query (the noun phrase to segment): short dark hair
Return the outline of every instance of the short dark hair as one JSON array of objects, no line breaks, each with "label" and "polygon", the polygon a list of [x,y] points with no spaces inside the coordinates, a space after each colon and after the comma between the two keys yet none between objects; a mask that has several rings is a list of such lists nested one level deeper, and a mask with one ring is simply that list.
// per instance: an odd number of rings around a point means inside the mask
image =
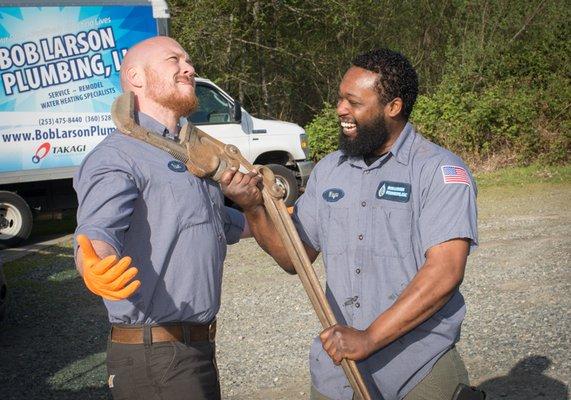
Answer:
[{"label": "short dark hair", "polygon": [[407,120],[411,113],[418,94],[418,77],[415,70],[407,58],[400,53],[386,48],[382,48],[369,51],[359,55],[352,60],[353,65],[379,74],[376,84],[376,87],[382,104],[386,104],[397,97],[401,98],[404,104],[402,114]]}]

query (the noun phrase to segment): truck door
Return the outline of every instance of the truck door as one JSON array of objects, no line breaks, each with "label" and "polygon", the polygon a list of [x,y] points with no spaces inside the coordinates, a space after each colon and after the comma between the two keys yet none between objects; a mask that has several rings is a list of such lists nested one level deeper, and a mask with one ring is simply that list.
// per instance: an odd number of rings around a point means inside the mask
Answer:
[{"label": "truck door", "polygon": [[250,158],[250,148],[247,125],[247,121],[243,118],[239,121],[234,120],[233,109],[234,101],[221,93],[218,89],[205,83],[197,82],[196,87],[196,93],[199,100],[199,108],[187,119],[208,134],[225,143],[233,144],[238,147],[244,157],[249,160]]}]

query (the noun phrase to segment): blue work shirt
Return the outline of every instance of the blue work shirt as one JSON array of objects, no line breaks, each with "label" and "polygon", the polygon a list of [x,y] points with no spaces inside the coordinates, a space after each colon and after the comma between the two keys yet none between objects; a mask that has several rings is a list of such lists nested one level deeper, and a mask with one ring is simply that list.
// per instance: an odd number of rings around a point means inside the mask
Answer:
[{"label": "blue work shirt", "polygon": [[[217,184],[210,180],[198,178],[188,172],[185,166],[167,153],[142,141],[115,131],[107,137],[85,158],[74,179],[74,185],[79,201],[76,234],[85,234],[92,240],[102,240],[111,245],[119,255],[132,257],[132,264],[139,269],[137,277],[142,284],[134,295],[123,301],[105,301],[111,323],[148,324],[182,321],[204,324],[213,320],[220,307],[222,272],[227,245],[238,242],[244,226],[244,216],[237,211],[224,206],[223,196]],[[138,113],[139,124],[152,131],[171,137],[166,127],[143,113]]]},{"label": "blue work shirt", "polygon": [[[312,172],[306,190],[295,205],[294,221],[303,241],[323,254],[327,279],[326,295],[339,322],[363,330],[392,305],[424,264],[426,251],[431,247],[454,238],[469,238],[472,251],[477,244],[476,188],[473,178],[462,160],[450,152],[430,142],[417,133],[411,124],[407,124],[389,152],[367,167],[362,157],[348,157],[338,150],[320,161]],[[459,340],[460,327],[465,315],[465,302],[459,290],[455,290],[450,300],[428,320],[358,364],[374,399],[401,399],[426,376],[438,359]],[[310,353],[310,367],[313,384],[320,393],[333,399],[352,399],[352,390],[340,367],[334,365],[318,338],[314,339]]]}]

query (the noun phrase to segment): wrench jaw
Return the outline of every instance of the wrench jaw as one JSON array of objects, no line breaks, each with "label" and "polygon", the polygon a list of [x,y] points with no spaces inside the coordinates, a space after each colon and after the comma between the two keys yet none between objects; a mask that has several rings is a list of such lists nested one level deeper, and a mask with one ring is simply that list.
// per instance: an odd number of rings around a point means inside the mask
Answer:
[{"label": "wrench jaw", "polygon": [[269,194],[275,199],[283,199],[285,195],[285,191],[282,187],[277,184],[275,176],[272,170],[265,166],[259,165],[254,166],[262,176],[263,178],[264,187],[268,190]]},{"label": "wrench jaw", "polygon": [[[203,178],[210,178],[218,183],[224,171],[232,167],[239,168],[240,164],[235,155],[241,156],[239,150],[234,146],[230,145],[226,145],[209,136],[191,124],[187,123],[183,127],[179,136],[180,144],[185,146],[188,159],[186,163],[188,170],[196,176]],[[228,149],[228,147],[233,147],[233,149]]]},{"label": "wrench jaw", "polygon": [[206,152],[202,143],[198,143],[194,145],[187,143],[185,145],[188,159],[186,165],[189,171],[194,175],[201,178],[211,178],[217,181],[214,177],[223,163],[221,159],[217,155],[212,152]]},{"label": "wrench jaw", "polygon": [[277,184],[274,173],[269,168],[259,165],[254,166],[244,158],[239,150],[235,145],[223,143],[208,135],[199,129],[187,123],[182,129],[179,137],[182,143],[186,142],[186,147],[189,160],[186,167],[195,175],[201,177],[208,177],[219,183],[222,173],[230,168],[234,168],[238,169],[242,168],[248,172],[255,168],[262,176],[264,185],[274,199],[282,199],[285,195],[285,191]]},{"label": "wrench jaw", "polygon": [[179,135],[179,143],[185,147],[187,159],[186,164],[189,171],[194,175],[201,178],[206,178],[212,176],[217,169],[220,163],[219,158],[215,155],[213,151],[206,151],[204,144],[202,143],[195,127],[188,123],[183,126]]}]

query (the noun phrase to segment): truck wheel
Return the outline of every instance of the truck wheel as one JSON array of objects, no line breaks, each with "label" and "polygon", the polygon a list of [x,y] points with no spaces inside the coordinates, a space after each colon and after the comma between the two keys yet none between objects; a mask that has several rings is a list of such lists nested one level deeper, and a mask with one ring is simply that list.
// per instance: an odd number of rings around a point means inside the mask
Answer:
[{"label": "truck wheel", "polygon": [[285,190],[285,194],[284,201],[287,207],[293,206],[299,195],[298,186],[296,178],[293,171],[284,166],[277,164],[268,164],[267,167],[271,169],[275,176],[277,184],[281,186]]},{"label": "truck wheel", "polygon": [[27,203],[19,196],[14,193],[5,191],[0,191],[0,248],[4,248],[13,246],[22,241],[28,238],[31,231],[33,221],[31,211]]}]

